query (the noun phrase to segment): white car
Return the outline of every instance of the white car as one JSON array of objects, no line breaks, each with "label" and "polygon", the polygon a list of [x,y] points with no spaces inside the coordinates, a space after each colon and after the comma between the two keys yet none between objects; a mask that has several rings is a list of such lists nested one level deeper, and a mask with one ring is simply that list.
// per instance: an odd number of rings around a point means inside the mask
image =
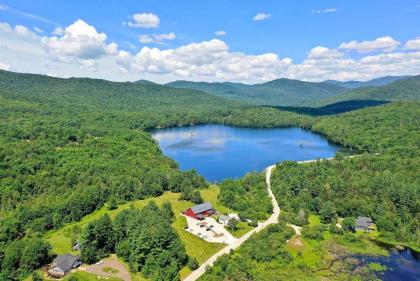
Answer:
[{"label": "white car", "polygon": [[101,261],[99,261],[95,263],[97,264],[95,265],[101,265],[105,262]]}]

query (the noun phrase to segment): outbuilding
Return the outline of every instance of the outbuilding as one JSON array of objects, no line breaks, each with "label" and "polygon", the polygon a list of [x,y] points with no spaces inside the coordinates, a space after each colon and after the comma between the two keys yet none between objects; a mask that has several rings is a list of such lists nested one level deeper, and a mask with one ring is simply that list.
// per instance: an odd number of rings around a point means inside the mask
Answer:
[{"label": "outbuilding", "polygon": [[374,230],[374,225],[372,219],[368,217],[360,216],[359,216],[356,221],[355,231],[356,230],[366,231],[370,231]]},{"label": "outbuilding", "polygon": [[218,219],[219,223],[223,224],[224,225],[228,225],[229,222],[232,218],[228,216],[224,215],[220,215],[220,217]]}]

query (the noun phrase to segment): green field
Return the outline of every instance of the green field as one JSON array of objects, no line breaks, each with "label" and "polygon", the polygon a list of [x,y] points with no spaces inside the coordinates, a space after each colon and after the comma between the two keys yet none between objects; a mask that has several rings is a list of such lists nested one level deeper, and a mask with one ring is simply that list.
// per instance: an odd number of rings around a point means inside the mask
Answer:
[{"label": "green field", "polygon": [[[86,216],[79,222],[68,224],[60,229],[46,234],[45,237],[51,244],[55,253],[60,254],[70,253],[77,254],[71,250],[71,243],[70,230],[77,225],[83,228],[90,222],[97,219],[105,213],[109,214],[111,218],[115,217],[118,213],[132,205],[139,209],[145,206],[151,201],[154,200],[159,207],[165,202],[170,202],[176,218],[173,224],[174,228],[177,232],[184,244],[188,255],[197,259],[200,264],[223,247],[222,244],[209,243],[184,230],[186,223],[186,219],[180,213],[194,205],[192,202],[179,200],[180,194],[178,193],[167,192],[158,197],[135,201],[120,205],[116,210],[109,211],[106,206]],[[218,204],[217,197],[219,190],[215,185],[200,191],[204,201],[210,202],[217,211],[224,213],[232,213],[233,211],[225,207]],[[242,222],[238,225],[238,229],[231,233],[238,238],[253,228]],[[181,277],[185,276],[191,271],[186,267],[180,271]]]}]

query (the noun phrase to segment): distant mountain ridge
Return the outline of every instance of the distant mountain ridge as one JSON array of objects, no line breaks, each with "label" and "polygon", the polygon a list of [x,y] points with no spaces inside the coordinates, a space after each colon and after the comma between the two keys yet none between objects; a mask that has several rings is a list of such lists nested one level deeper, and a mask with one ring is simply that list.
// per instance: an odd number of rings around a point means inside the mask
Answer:
[{"label": "distant mountain ridge", "polygon": [[318,100],[324,99],[336,96],[348,90],[348,88],[323,82],[308,82],[283,78],[264,83],[251,85],[242,83],[222,82],[214,82],[212,83],[206,82],[176,81],[165,84],[167,86],[178,88],[192,89],[201,91],[231,99],[240,100],[256,105],[269,105],[298,106],[309,105]]},{"label": "distant mountain ridge", "polygon": [[412,76],[383,76],[385,77],[381,77],[366,81],[353,81],[355,80],[347,81],[328,80],[324,81],[324,82],[352,89],[363,87],[374,86],[384,86],[393,82],[410,77]]},{"label": "distant mountain ridge", "polygon": [[420,100],[420,75],[417,76],[411,76],[407,78],[397,80],[391,83],[384,86],[376,87],[371,86],[359,88],[346,92],[341,95],[321,100],[315,105],[321,106],[344,101],[359,100],[393,101],[413,101]]},{"label": "distant mountain ridge", "polygon": [[181,88],[198,90],[230,99],[239,100],[255,105],[282,106],[295,106],[299,107],[304,106],[324,105],[324,101],[333,101],[331,102],[343,101],[342,96],[346,93],[360,88],[371,87],[378,87],[387,85],[397,81],[403,80],[412,76],[387,76],[365,81],[344,81],[328,80],[321,82],[311,82],[282,78],[259,84],[248,84],[228,82],[197,82],[181,80],[175,81],[164,85],[176,88]]}]

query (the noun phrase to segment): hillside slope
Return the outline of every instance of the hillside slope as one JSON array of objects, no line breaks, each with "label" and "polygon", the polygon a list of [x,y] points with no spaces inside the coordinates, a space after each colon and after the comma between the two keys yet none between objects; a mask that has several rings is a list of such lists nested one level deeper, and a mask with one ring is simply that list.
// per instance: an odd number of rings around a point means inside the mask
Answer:
[{"label": "hillside slope", "polygon": [[393,101],[413,101],[420,100],[420,76],[414,76],[408,78],[399,80],[387,85],[380,87],[367,87],[355,89],[342,94],[342,95],[321,100],[316,104],[320,106],[330,104],[342,101],[357,100],[370,100]]},{"label": "hillside slope", "polygon": [[347,88],[323,82],[319,83],[307,82],[283,78],[260,84],[248,85],[248,84],[224,82],[220,83],[195,82],[187,81],[174,81],[165,85],[176,88],[180,88],[200,90],[209,93],[231,99],[243,101],[256,105],[287,106],[298,106],[309,105],[318,100],[336,96],[348,90]]},{"label": "hillside slope", "polygon": [[366,81],[346,81],[328,80],[324,81],[324,82],[352,89],[363,87],[374,86],[384,86],[393,82],[410,77],[411,76],[383,76],[385,77],[381,77]]}]

